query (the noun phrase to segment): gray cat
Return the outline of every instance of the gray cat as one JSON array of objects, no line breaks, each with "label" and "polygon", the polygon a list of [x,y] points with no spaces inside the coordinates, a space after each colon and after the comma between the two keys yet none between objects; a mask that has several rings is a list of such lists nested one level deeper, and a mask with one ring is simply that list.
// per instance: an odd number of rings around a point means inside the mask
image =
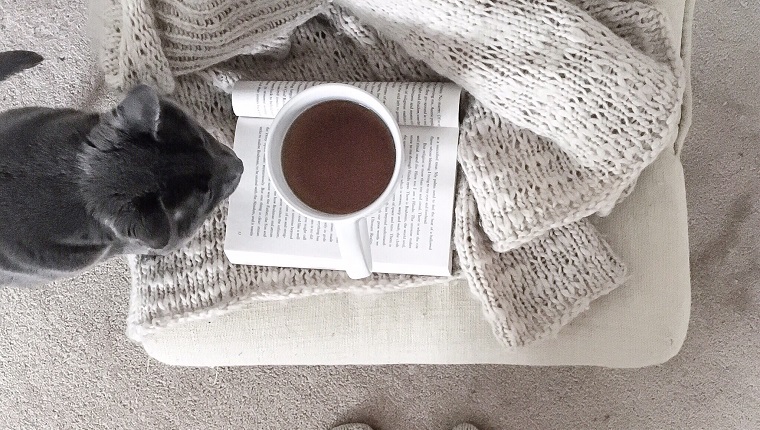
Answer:
[{"label": "gray cat", "polygon": [[[234,153],[216,140],[178,106],[160,96],[151,87],[140,85],[131,90],[117,107],[109,112],[98,114],[69,109],[30,107],[0,113],[0,285],[36,285],[79,273],[104,260],[118,255],[164,253],[181,247],[220,203],[229,196],[238,185],[243,169],[242,163]],[[0,53],[0,80],[39,63],[43,58],[27,50]]]}]

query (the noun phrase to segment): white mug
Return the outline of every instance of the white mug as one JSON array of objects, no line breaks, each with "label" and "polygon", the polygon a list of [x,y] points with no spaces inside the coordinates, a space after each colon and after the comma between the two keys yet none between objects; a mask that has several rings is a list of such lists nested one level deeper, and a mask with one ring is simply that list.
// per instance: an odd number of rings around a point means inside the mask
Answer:
[{"label": "white mug", "polygon": [[[287,102],[275,117],[268,134],[265,158],[268,175],[279,197],[298,213],[315,220],[333,223],[335,230],[341,256],[345,264],[345,270],[351,279],[361,279],[369,276],[372,272],[372,261],[369,235],[366,218],[380,209],[392,196],[398,184],[404,155],[399,127],[387,107],[374,96],[356,87],[344,84],[329,83],[315,86],[302,91]],[[370,110],[385,123],[393,138],[396,158],[393,174],[383,193],[373,202],[357,212],[338,215],[321,212],[302,202],[292,191],[285,178],[282,166],[282,149],[286,134],[295,120],[308,109],[321,103],[336,100],[353,102]]]}]

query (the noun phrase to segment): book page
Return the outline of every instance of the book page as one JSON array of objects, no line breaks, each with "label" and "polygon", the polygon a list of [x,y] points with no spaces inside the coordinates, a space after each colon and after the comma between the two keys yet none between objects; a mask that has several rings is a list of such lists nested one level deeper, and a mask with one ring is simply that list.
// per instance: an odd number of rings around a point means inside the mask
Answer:
[{"label": "book page", "polygon": [[[407,162],[402,171],[401,180],[394,196],[378,213],[368,219],[372,253],[373,272],[447,276],[451,273],[451,232],[452,228],[458,128],[405,127],[401,128]],[[272,120],[259,118],[239,118],[235,138],[235,150],[245,165],[245,172],[237,189],[230,198],[225,246],[225,252],[232,263],[292,267],[343,270],[343,266],[332,225],[312,220],[295,212],[278,197],[267,175],[265,167],[265,147],[268,130]]]},{"label": "book page", "polygon": [[[398,126],[459,127],[459,103],[461,88],[451,83],[419,82],[350,82],[349,84],[364,90],[378,98],[394,116]],[[319,84],[321,82],[287,81],[237,81],[232,92],[232,103],[235,114],[240,117],[274,118],[281,108],[294,96],[305,89]]]}]

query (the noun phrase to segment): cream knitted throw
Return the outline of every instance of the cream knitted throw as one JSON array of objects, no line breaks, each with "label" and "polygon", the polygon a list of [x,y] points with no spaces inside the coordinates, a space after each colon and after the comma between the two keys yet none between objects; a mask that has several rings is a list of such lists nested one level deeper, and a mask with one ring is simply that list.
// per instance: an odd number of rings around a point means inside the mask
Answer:
[{"label": "cream knitted throw", "polygon": [[[500,340],[508,346],[524,345],[555,333],[597,298],[624,282],[625,269],[585,217],[606,212],[632,187],[638,175],[675,138],[685,80],[680,60],[674,51],[661,12],[636,1],[585,0],[353,0],[317,1],[295,0],[105,0],[105,35],[102,62],[109,84],[123,90],[139,81],[152,83],[181,102],[225,143],[232,143],[235,120],[228,92],[235,80],[410,81],[451,79],[468,92],[461,129],[459,159],[462,172],[457,191],[454,234],[456,276],[466,279]],[[439,284],[437,278],[376,274],[368,281],[352,281],[341,272],[230,265],[222,252],[225,212],[222,208],[186,248],[166,257],[132,257],[133,289],[127,331],[136,340],[167,325],[232,311],[256,300],[279,299],[338,292],[379,291]]]}]

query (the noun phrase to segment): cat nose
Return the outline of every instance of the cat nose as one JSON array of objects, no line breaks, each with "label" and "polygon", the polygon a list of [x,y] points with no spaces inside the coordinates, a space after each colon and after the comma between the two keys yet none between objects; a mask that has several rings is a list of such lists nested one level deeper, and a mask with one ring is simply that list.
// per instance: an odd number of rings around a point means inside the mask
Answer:
[{"label": "cat nose", "polygon": [[243,162],[236,156],[235,155],[235,160],[232,164],[232,168],[230,170],[230,174],[236,179],[240,179],[241,176],[243,176],[243,172],[245,169],[243,166]]},{"label": "cat nose", "polygon": [[228,165],[227,176],[228,182],[232,182],[237,183],[240,179],[244,171],[244,166],[241,160],[237,156],[233,156],[232,162]]},{"label": "cat nose", "polygon": [[240,182],[244,169],[242,161],[235,156],[227,163],[224,177],[224,181],[222,184],[222,190],[223,198],[229,197],[235,190],[238,186]]}]

